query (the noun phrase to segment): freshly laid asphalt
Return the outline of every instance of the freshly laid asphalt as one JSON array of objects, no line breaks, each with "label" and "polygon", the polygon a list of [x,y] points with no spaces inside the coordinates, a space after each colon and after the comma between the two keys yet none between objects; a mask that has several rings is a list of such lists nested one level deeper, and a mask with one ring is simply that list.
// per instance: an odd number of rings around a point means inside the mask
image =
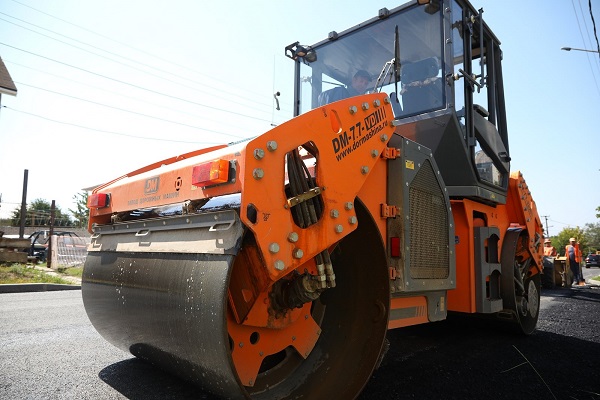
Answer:
[{"label": "freshly laid asphalt", "polygon": [[[600,400],[600,384],[597,377],[600,366],[600,285],[588,280],[588,286],[568,289],[542,290],[540,317],[537,330],[527,337],[492,329],[486,323],[470,318],[452,316],[446,321],[388,331],[390,349],[361,394],[358,400],[401,399],[555,399]],[[0,399],[7,399],[213,399],[211,395],[202,392],[192,385],[157,369],[110,345],[96,332],[86,316],[80,292],[71,290],[30,293],[8,293],[0,295]]]}]

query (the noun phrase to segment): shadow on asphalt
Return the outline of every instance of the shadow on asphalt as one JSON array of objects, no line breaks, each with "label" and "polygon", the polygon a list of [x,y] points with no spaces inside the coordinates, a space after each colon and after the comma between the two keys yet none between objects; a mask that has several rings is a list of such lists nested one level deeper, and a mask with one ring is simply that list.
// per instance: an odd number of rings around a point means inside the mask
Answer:
[{"label": "shadow on asphalt", "polygon": [[159,369],[148,363],[136,358],[132,358],[108,366],[100,371],[99,375],[100,379],[127,398],[135,400],[170,399],[214,399],[214,396],[207,394],[197,387],[188,382],[182,380]]},{"label": "shadow on asphalt", "polygon": [[[597,372],[600,368],[600,344],[596,327],[593,340],[586,340],[590,332],[578,334],[577,322],[568,316],[563,319],[553,316],[546,321],[543,314],[537,331],[528,337],[496,329],[488,321],[452,314],[446,321],[394,330],[387,333],[391,346],[380,368],[376,370],[359,399],[363,400],[388,399],[515,399],[547,399],[600,400],[600,385]],[[567,296],[577,296],[579,300],[595,302],[600,301],[600,291],[593,293],[573,293]],[[574,312],[565,308],[566,313]],[[556,296],[564,296],[560,291]]]},{"label": "shadow on asphalt", "polygon": [[557,298],[570,297],[578,300],[589,301],[597,303],[600,303],[600,285],[588,285],[584,288],[580,287],[574,287],[566,289],[565,288],[547,289],[542,288],[541,295],[542,297]]},{"label": "shadow on asphalt", "polygon": [[[597,374],[600,369],[600,343],[596,332],[594,341],[584,339],[588,333],[580,334],[566,329],[566,322],[561,322],[561,316],[540,320],[539,329],[528,337],[492,328],[487,321],[462,316],[450,315],[449,320],[388,331],[390,349],[361,394],[358,400],[401,399],[533,399],[548,400],[563,399],[600,400],[600,385]],[[101,379],[128,399],[214,399],[196,387],[135,358],[109,365],[98,374]],[[573,297],[588,304],[600,302],[600,290],[543,290],[542,297]],[[348,351],[357,351],[349,347]]]}]

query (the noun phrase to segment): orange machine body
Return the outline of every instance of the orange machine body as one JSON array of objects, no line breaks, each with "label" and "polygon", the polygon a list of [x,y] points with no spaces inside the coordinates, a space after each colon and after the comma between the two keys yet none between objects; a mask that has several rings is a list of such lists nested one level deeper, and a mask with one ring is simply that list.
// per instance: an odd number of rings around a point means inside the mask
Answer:
[{"label": "orange machine body", "polygon": [[[120,214],[146,207],[160,208],[178,204],[193,204],[210,198],[241,193],[240,217],[246,226],[255,233],[260,261],[248,264],[254,268],[253,277],[263,277],[255,290],[254,301],[265,294],[271,285],[294,270],[314,270],[312,258],[323,249],[334,247],[336,243],[356,229],[357,222],[353,203],[359,198],[373,217],[382,239],[388,237],[386,225],[387,216],[381,214],[381,205],[386,203],[388,141],[394,133],[391,110],[384,95],[364,96],[361,109],[356,109],[357,99],[341,101],[305,114],[246,143],[230,146],[218,146],[171,158],[140,169],[95,189],[92,195],[106,194],[109,200],[105,207],[96,207],[91,203],[90,226],[118,221]],[[448,291],[447,310],[471,313],[476,312],[475,291],[474,227],[497,227],[500,233],[516,227],[537,233],[540,225],[535,205],[520,172],[511,176],[507,204],[492,206],[465,199],[451,201],[456,237],[456,289]],[[297,229],[287,210],[293,205],[285,195],[286,173],[283,155],[306,142],[314,143],[319,152],[315,167],[318,190],[324,201],[324,217],[316,224],[306,229]],[[231,166],[226,183],[193,184],[195,168],[211,162],[223,174],[223,162]],[[419,307],[426,308],[427,299],[422,295],[395,296],[390,310]],[[414,317],[389,322],[391,328],[427,322],[427,312],[417,312]],[[540,239],[533,235],[530,250],[536,261],[534,269],[539,272],[542,258],[537,251]],[[341,141],[350,149],[343,157],[335,153],[337,143]],[[497,247],[487,253],[499,255],[503,235],[492,245]],[[250,207],[256,212],[256,219],[250,219],[246,210]],[[294,242],[289,239],[290,235],[296,235]],[[278,251],[272,251],[275,243]]]}]

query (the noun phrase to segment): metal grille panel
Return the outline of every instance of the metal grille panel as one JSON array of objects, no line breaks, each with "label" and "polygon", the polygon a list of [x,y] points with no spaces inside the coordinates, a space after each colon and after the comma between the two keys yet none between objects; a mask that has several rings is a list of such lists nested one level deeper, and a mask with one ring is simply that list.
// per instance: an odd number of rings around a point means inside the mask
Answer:
[{"label": "metal grille panel", "polygon": [[409,271],[411,279],[446,279],[449,275],[449,232],[448,209],[444,195],[429,160],[425,161],[409,187],[410,225],[410,258]]}]

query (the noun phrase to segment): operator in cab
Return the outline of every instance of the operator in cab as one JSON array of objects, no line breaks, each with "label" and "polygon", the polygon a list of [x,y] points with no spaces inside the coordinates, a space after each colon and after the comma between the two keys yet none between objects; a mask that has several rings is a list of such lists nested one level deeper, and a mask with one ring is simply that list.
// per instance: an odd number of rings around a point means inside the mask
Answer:
[{"label": "operator in cab", "polygon": [[364,94],[371,79],[370,74],[364,70],[358,70],[353,77],[351,85],[347,87],[339,86],[321,93],[318,98],[319,107],[336,101],[359,95]]}]

